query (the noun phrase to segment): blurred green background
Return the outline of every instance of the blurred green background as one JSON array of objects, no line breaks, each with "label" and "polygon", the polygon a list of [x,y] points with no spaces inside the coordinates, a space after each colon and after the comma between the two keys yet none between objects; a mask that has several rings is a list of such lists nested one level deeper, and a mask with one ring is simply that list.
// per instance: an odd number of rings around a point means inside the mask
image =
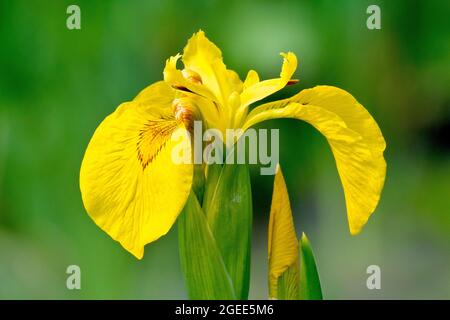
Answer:
[{"label": "blurred green background", "polygon": [[[278,52],[290,50],[298,54],[299,66],[296,76],[302,82],[275,95],[272,99],[285,97],[301,89],[320,84],[334,85],[349,91],[370,111],[381,127],[388,144],[386,155],[388,166],[387,179],[379,207],[361,234],[353,238],[348,231],[343,193],[330,149],[324,138],[309,125],[293,120],[268,121],[264,127],[280,128],[280,159],[289,189],[298,233],[306,231],[315,251],[325,297],[331,299],[450,298],[450,73],[450,52],[449,1],[255,1],[12,1],[0,0],[0,298],[43,298],[144,298],[186,298],[178,257],[176,228],[160,240],[147,246],[144,259],[138,262],[93,223],[83,209],[78,184],[79,167],[87,144],[97,125],[122,102],[132,99],[142,88],[161,78],[165,59],[181,51],[189,37],[200,28],[222,49],[227,66],[244,77],[249,68],[257,69],[264,79],[278,76],[281,60]],[[252,171],[255,214],[251,289],[250,298],[267,298],[267,228],[273,176],[260,176],[256,166]],[[66,290],[66,267],[71,264],[80,265],[82,290]],[[368,30],[366,9],[371,3],[381,6],[382,30]],[[368,290],[366,268],[373,264],[379,265],[382,273],[381,290]],[[66,8],[71,3],[81,7],[81,30],[68,30]]]}]

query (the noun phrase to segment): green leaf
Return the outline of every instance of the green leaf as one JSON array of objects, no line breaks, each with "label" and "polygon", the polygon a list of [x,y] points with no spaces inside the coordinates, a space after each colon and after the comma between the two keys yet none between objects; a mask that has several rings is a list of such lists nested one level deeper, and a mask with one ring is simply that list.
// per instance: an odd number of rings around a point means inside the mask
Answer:
[{"label": "green leaf", "polygon": [[303,232],[301,239],[299,243],[300,259],[300,288],[299,288],[301,300],[321,300],[323,299],[319,276],[316,265],[314,257],[313,252],[308,239]]},{"label": "green leaf", "polygon": [[178,220],[178,226],[179,246],[181,265],[184,274],[190,300],[191,299],[220,299],[227,300],[236,298],[231,280],[226,268],[218,247],[209,227],[206,217],[199,204],[195,194],[191,192],[184,209]]},{"label": "green leaf", "polygon": [[217,165],[212,165],[208,167],[208,172],[205,190],[203,208],[206,213],[208,222],[214,237],[219,248],[224,262],[233,284],[237,299],[248,299],[250,272],[251,238],[252,226],[252,204],[250,178],[247,165],[231,164],[224,164],[223,166]]},{"label": "green leaf", "polygon": [[207,166],[207,173],[206,182],[204,187],[203,202],[202,206],[203,208],[204,209],[210,206],[210,205],[213,200],[214,195],[216,191],[217,184],[222,171],[222,165],[220,164],[212,164]]}]

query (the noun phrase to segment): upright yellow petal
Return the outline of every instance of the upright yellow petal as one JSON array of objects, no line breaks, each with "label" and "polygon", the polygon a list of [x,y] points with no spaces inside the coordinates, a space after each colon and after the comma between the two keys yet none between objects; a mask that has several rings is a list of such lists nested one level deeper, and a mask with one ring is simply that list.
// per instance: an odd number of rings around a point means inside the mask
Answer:
[{"label": "upright yellow petal", "polygon": [[182,92],[181,96],[187,96],[191,101],[198,108],[207,124],[213,123],[217,123],[220,118],[220,111],[222,107],[219,101],[207,87],[196,81],[192,81],[184,77],[181,71],[176,68],[177,60],[182,56],[178,55],[167,59],[164,71],[164,79],[165,83]]},{"label": "upright yellow petal", "polygon": [[[88,146],[80,169],[80,187],[85,208],[96,224],[113,238],[121,243],[123,247],[139,259],[143,258],[144,246],[167,233],[185,204],[191,188],[193,166],[189,164],[176,164],[172,159],[172,152],[177,143],[183,143],[186,151],[190,153],[190,140],[183,123],[174,118],[168,101],[156,99],[160,91],[165,89],[158,83],[146,89],[133,101],[121,105],[98,126]],[[183,138],[177,142],[172,139],[176,132]]]},{"label": "upright yellow petal", "polygon": [[364,107],[360,104],[347,92],[338,88],[327,86],[319,86],[314,88],[305,90],[291,98],[263,105],[254,109],[250,112],[244,125],[244,129],[264,120],[279,118],[294,118],[306,121],[315,127],[327,138],[335,158],[345,195],[350,232],[354,234],[358,234],[377,206],[384,183],[386,172],[386,163],[383,156],[383,152],[386,146],[383,136],[375,121]]},{"label": "upright yellow petal", "polygon": [[[295,231],[290,203],[286,185],[284,179],[283,175],[279,166],[277,166],[274,185],[270,215],[268,242],[269,268],[269,297],[273,298],[277,298],[278,279],[289,267],[297,267],[299,259],[298,242]],[[298,281],[291,281],[294,286],[298,285]],[[298,270],[293,270],[293,271],[298,278]]]},{"label": "upright yellow petal", "polygon": [[241,95],[241,102],[243,107],[247,106],[254,102],[258,101],[280,90],[286,86],[294,73],[297,67],[297,59],[294,53],[289,52],[287,53],[280,53],[283,57],[283,63],[281,72],[279,78],[255,82],[254,78],[258,75],[251,74],[249,73],[248,77],[248,81],[254,84],[247,86]]},{"label": "upright yellow petal", "polygon": [[200,76],[201,83],[212,92],[222,105],[226,105],[228,98],[232,92],[236,91],[239,92],[242,88],[242,83],[235,73],[227,70],[222,58],[222,54],[219,48],[206,37],[203,31],[200,31],[195,34],[189,40],[184,50],[182,58],[186,70],[194,72]]},{"label": "upright yellow petal", "polygon": [[[247,104],[242,104],[242,101],[240,101],[240,106],[235,111],[233,110],[234,114],[234,118],[233,120],[232,127],[236,127],[239,128],[242,123],[242,119],[243,119],[247,116],[248,112],[248,100],[243,102]],[[249,70],[247,74],[246,78],[243,84],[243,90],[244,92],[250,87],[260,82],[259,76],[257,72],[253,70]],[[242,99],[242,94],[241,97]]]},{"label": "upright yellow petal", "polygon": [[260,81],[258,73],[254,70],[249,70],[247,74],[246,78],[243,85],[243,89],[245,90]]},{"label": "upright yellow petal", "polygon": [[177,62],[182,55],[178,55],[168,58],[163,72],[164,77],[164,81],[169,84],[174,88],[179,89],[186,91],[195,93],[212,101],[218,102],[217,98],[214,95],[209,89],[201,84],[201,79],[198,81],[192,81],[189,77],[187,78],[183,75],[182,71],[177,69]]}]

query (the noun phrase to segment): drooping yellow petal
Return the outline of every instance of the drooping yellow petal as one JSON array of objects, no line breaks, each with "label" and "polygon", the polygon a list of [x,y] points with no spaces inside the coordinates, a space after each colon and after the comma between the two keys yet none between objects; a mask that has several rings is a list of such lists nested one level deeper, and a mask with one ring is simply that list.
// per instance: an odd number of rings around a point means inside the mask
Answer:
[{"label": "drooping yellow petal", "polygon": [[327,86],[319,86],[314,88],[305,90],[291,98],[263,105],[254,109],[250,112],[244,125],[244,130],[257,123],[265,120],[277,118],[294,118],[306,121],[315,127],[327,138],[335,158],[345,195],[350,232],[354,234],[359,233],[377,206],[384,183],[386,171],[386,164],[383,154],[386,144],[379,128],[375,121],[364,107],[360,104],[347,92],[338,88]]},{"label": "drooping yellow petal", "polygon": [[[144,252],[144,246],[167,233],[182,209],[189,194],[192,180],[193,168],[192,164],[176,164],[172,158],[172,150],[181,143],[190,154],[190,138],[182,122],[175,119],[170,112],[171,108],[165,101],[152,98],[152,91],[156,97],[162,88],[160,84],[155,84],[147,89],[133,101],[121,105],[98,126],[88,146],[80,169],[80,187],[85,208],[96,224],[140,260]],[[171,138],[176,134],[182,138],[177,141]]]},{"label": "drooping yellow petal", "polygon": [[224,107],[227,103],[228,98],[232,92],[242,90],[242,83],[235,73],[227,69],[223,61],[220,49],[206,37],[203,31],[199,31],[190,38],[184,50],[182,58],[186,70],[192,71],[199,75],[201,80],[201,83],[211,91]]},{"label": "drooping yellow petal", "polygon": [[[294,53],[289,52],[287,53],[280,53],[283,57],[283,63],[281,72],[279,78],[255,82],[255,83],[245,88],[241,95],[241,99],[242,107],[246,107],[252,103],[260,100],[280,90],[286,86],[294,73],[297,67],[297,59]],[[254,73],[248,81],[254,82]]]},{"label": "drooping yellow petal", "polygon": [[163,81],[159,81],[148,86],[139,92],[139,94],[132,101],[138,102],[147,107],[154,108],[155,105],[159,107],[171,107],[172,100],[174,99],[174,90],[167,83]]},{"label": "drooping yellow petal", "polygon": [[[269,224],[268,246],[269,264],[269,297],[274,298],[278,297],[277,293],[278,283],[278,279],[288,268],[293,267],[292,273],[294,281],[291,281],[291,285],[297,286],[299,282],[294,280],[298,277],[298,270],[295,269],[298,265],[299,258],[298,243],[293,222],[292,213],[287,190],[283,175],[279,166],[277,167],[274,184]],[[295,288],[289,291],[298,292]]]}]

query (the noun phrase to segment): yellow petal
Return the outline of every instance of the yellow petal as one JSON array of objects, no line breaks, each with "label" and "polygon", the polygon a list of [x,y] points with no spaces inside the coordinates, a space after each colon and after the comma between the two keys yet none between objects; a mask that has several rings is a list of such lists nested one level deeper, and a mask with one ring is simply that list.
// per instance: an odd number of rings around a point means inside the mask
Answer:
[{"label": "yellow petal", "polygon": [[247,74],[246,78],[243,85],[244,90],[245,90],[260,81],[259,76],[257,72],[253,70],[249,70]]},{"label": "yellow petal", "polygon": [[305,90],[291,98],[263,105],[252,110],[249,114],[243,129],[265,120],[277,118],[295,118],[308,122],[321,132],[327,139],[333,152],[345,195],[350,232],[354,234],[359,233],[377,206],[384,183],[386,172],[386,163],[383,156],[383,152],[386,146],[383,136],[375,121],[364,107],[360,104],[347,92],[338,88],[327,86],[320,86]]},{"label": "yellow petal", "polygon": [[[232,127],[236,127],[238,128],[242,125],[242,120],[247,116],[248,112],[248,104],[246,105],[241,103],[241,101],[240,100],[240,105],[235,111],[233,110],[234,114],[234,118],[233,120]],[[250,87],[256,84],[260,81],[259,76],[257,72],[253,70],[250,70],[247,74],[246,78],[243,84],[243,91],[247,90]]]},{"label": "yellow petal", "polygon": [[164,76],[164,80],[174,88],[193,92],[212,101],[218,101],[212,92],[208,88],[197,82],[191,81],[183,75],[182,71],[177,69],[177,62],[182,55],[177,55],[169,58],[166,62],[166,64],[163,72]]},{"label": "yellow petal", "polygon": [[296,236],[288,194],[283,175],[279,166],[277,166],[274,185],[270,215],[268,243],[269,265],[269,297],[277,298],[277,291],[278,279],[289,267],[296,266],[299,258],[298,253],[298,241]]},{"label": "yellow petal", "polygon": [[[291,78],[297,67],[297,60],[296,56],[291,52],[286,53],[280,53],[283,57],[283,62],[282,69],[280,74],[280,78],[261,81],[249,86],[242,92],[241,97],[241,102],[243,107],[245,107],[252,103],[260,100],[284,88]],[[252,74],[251,77],[255,77]],[[254,81],[253,79],[248,81]]]},{"label": "yellow petal", "polygon": [[[173,136],[181,132],[185,146],[190,148],[189,136],[182,122],[177,121],[168,112],[170,106],[154,100],[152,105],[132,101],[121,105],[98,126],[88,146],[80,169],[80,187],[85,208],[96,224],[114,239],[120,242],[124,248],[141,260],[145,245],[157,239],[168,232],[184,205],[190,191],[192,179],[192,165],[184,164],[175,164],[172,160],[172,150],[180,141],[172,141]],[[161,88],[157,83],[145,93],[151,101],[151,91],[155,89],[155,96]]]},{"label": "yellow petal", "polygon": [[169,84],[174,88],[183,90],[182,96],[187,96],[191,102],[196,106],[202,115],[203,120],[205,120],[207,124],[213,123],[217,123],[220,117],[216,102],[218,101],[209,89],[198,83],[190,81],[184,77],[181,71],[176,68],[177,60],[182,56],[178,55],[167,59],[164,71],[164,77],[165,83]]},{"label": "yellow petal", "polygon": [[182,58],[185,68],[196,73],[200,76],[202,84],[212,92],[222,105],[226,105],[229,95],[235,91],[239,92],[242,88],[242,83],[234,72],[227,70],[222,58],[222,54],[219,48],[206,37],[203,31],[199,31],[190,38],[184,50]]},{"label": "yellow petal", "polygon": [[238,74],[233,70],[227,69],[227,74],[229,81],[231,85],[231,93],[235,92],[240,93],[242,92],[243,88],[243,83],[240,78]]}]

